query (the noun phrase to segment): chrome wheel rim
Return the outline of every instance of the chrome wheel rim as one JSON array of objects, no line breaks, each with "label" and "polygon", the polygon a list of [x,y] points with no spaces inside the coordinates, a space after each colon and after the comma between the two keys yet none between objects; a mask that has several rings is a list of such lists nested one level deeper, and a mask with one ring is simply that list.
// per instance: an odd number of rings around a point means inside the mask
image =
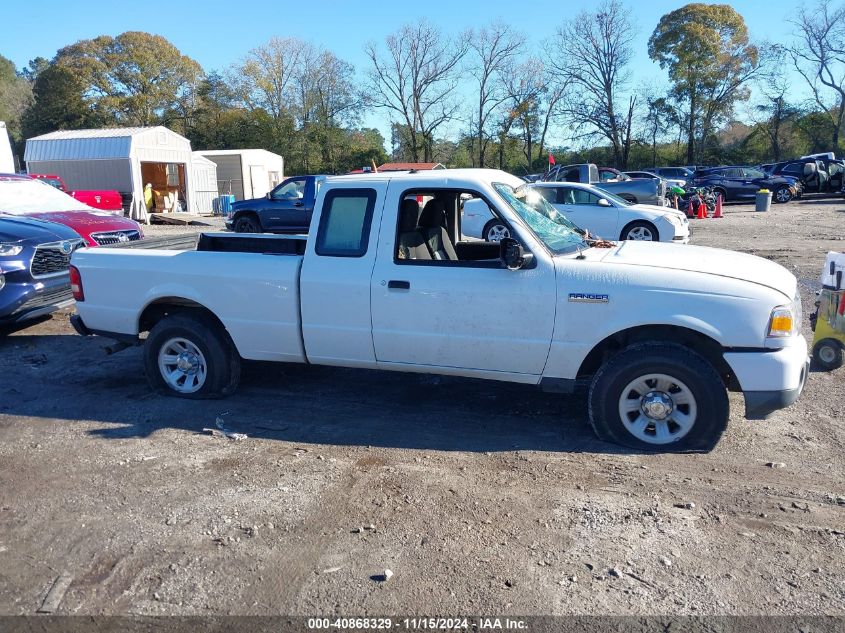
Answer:
[{"label": "chrome wheel rim", "polygon": [[503,225],[498,224],[493,226],[488,229],[487,234],[487,241],[494,242],[498,242],[505,238],[509,238],[510,236],[509,229]]},{"label": "chrome wheel rim", "polygon": [[682,381],[666,374],[647,374],[633,380],[622,390],[618,408],[623,425],[632,436],[648,444],[663,445],[679,441],[691,431],[697,418],[697,404],[693,393]]},{"label": "chrome wheel rim", "polygon": [[158,357],[158,365],[160,373],[168,387],[180,393],[193,393],[201,389],[207,379],[207,365],[205,357],[199,348],[192,342],[184,338],[177,337],[168,340],[160,349]]},{"label": "chrome wheel rim", "polygon": [[642,226],[632,228],[627,235],[627,240],[644,241],[653,241],[653,235],[651,230],[646,227]]},{"label": "chrome wheel rim", "polygon": [[782,188],[776,192],[776,199],[780,202],[788,202],[791,196],[787,189]]}]

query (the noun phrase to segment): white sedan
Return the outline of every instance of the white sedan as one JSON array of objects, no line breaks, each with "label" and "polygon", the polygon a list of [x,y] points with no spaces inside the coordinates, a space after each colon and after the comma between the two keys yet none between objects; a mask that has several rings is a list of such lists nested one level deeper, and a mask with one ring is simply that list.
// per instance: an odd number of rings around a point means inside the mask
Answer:
[{"label": "white sedan", "polygon": [[[526,186],[544,197],[559,212],[577,226],[587,230],[589,234],[611,240],[660,241],[687,244],[691,233],[686,215],[672,208],[640,204],[633,204],[615,195],[589,185],[563,182],[543,182]],[[462,232],[465,236],[490,241],[498,241],[505,237],[510,237],[510,231],[506,224],[492,214],[484,200],[474,199],[464,203],[462,222]]]}]

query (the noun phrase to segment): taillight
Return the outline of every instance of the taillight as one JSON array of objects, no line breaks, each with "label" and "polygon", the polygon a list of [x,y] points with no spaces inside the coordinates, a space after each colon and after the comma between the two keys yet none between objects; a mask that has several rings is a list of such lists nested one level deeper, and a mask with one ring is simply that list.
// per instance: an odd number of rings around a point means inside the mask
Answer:
[{"label": "taillight", "polygon": [[81,276],[79,271],[75,266],[71,265],[69,269],[71,288],[74,299],[78,302],[84,301],[84,294]]}]

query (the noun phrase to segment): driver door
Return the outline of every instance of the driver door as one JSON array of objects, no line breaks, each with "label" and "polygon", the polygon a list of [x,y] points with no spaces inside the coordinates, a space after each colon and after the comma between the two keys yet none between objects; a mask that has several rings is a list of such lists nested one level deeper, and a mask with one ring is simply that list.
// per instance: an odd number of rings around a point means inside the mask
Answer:
[{"label": "driver door", "polygon": [[268,194],[269,198],[265,213],[262,218],[262,223],[265,229],[273,231],[284,231],[288,232],[301,231],[307,231],[309,223],[308,210],[305,205],[306,183],[306,177],[300,178],[291,178],[284,181],[276,187]]}]

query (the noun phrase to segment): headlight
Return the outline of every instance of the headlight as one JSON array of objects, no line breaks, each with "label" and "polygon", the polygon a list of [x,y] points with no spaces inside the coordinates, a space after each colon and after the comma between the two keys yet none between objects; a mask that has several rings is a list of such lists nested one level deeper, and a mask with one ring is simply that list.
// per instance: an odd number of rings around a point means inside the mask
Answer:
[{"label": "headlight", "polygon": [[773,309],[769,321],[767,337],[772,338],[783,338],[791,336],[797,332],[798,325],[798,319],[793,306],[781,306]]},{"label": "headlight", "polygon": [[5,285],[5,277],[3,273],[1,271],[0,274],[0,290],[2,290]]},{"label": "headlight", "polygon": [[681,218],[673,214],[667,214],[663,216],[662,215],[662,219],[667,221],[675,226],[682,226]]},{"label": "headlight", "polygon": [[22,245],[7,243],[0,243],[0,257],[6,257],[18,255],[23,249]]}]

